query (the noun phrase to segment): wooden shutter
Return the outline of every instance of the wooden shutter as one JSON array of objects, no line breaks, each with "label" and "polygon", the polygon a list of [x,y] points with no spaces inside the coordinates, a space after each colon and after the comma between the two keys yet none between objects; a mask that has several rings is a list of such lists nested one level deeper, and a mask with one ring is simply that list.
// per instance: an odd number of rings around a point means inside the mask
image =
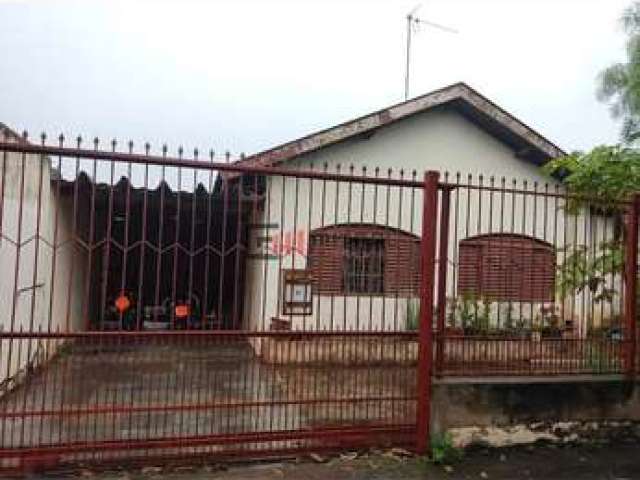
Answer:
[{"label": "wooden shutter", "polygon": [[461,241],[459,249],[458,280],[458,291],[462,294],[468,293],[478,295],[480,291],[482,270],[481,260],[482,256],[482,246],[474,243]]},{"label": "wooden shutter", "polygon": [[308,251],[309,253],[309,267],[311,271],[312,283],[315,292],[323,294],[341,294],[343,287],[343,267],[344,245],[344,237],[337,231],[326,230],[321,232],[312,232],[309,238],[310,243]]},{"label": "wooden shutter", "polygon": [[418,294],[420,285],[420,240],[411,235],[404,232],[391,232],[388,236],[386,243],[385,282],[385,293],[390,294],[407,295]]},{"label": "wooden shutter", "polygon": [[467,293],[496,300],[533,302],[552,301],[554,297],[555,265],[555,252],[550,244],[531,237],[509,234],[494,234],[465,239],[460,242],[458,277],[458,289],[461,294]]}]

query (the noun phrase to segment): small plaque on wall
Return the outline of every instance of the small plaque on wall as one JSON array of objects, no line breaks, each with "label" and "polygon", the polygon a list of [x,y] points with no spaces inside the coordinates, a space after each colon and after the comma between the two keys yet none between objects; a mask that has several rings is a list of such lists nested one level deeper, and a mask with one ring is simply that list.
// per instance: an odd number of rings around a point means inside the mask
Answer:
[{"label": "small plaque on wall", "polygon": [[283,315],[310,315],[312,312],[312,285],[310,273],[304,269],[289,269],[283,271]]}]

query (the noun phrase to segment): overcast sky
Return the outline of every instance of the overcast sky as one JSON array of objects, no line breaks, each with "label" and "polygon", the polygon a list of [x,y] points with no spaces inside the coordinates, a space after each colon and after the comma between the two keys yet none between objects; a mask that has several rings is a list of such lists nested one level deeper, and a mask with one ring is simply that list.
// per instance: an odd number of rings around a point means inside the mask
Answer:
[{"label": "overcast sky", "polygon": [[[70,2],[0,0],[0,121],[20,130],[118,139],[194,148],[254,152],[403,100],[405,40],[405,14],[422,0],[352,1],[208,1]],[[423,0],[419,16],[458,29],[459,35],[422,28],[414,37],[411,92],[413,96],[463,80],[568,151],[618,140],[618,125],[611,120],[607,107],[595,99],[596,74],[610,63],[624,59],[624,36],[616,20],[629,0]]]}]

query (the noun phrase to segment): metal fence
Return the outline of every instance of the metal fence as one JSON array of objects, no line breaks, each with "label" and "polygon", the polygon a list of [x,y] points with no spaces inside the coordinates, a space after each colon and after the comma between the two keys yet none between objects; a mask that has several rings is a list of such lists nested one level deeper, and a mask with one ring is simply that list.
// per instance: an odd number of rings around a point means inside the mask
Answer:
[{"label": "metal fence", "polygon": [[5,306],[0,323],[0,469],[47,468],[70,462],[147,461],[151,459],[277,455],[296,451],[400,445],[423,452],[428,449],[432,376],[513,375],[633,374],[636,366],[635,315],[635,284],[637,256],[637,200],[610,205],[570,195],[558,184],[512,184],[500,179],[299,162],[283,168],[236,164],[213,154],[170,157],[165,147],[155,156],[147,144],[139,154],[131,143],[120,153],[115,142],[104,150],[97,140],[87,149],[79,138],[71,148],[61,136],[57,146],[29,143],[26,138],[8,134],[0,143],[0,299]]},{"label": "metal fence", "polygon": [[436,372],[440,375],[555,375],[624,373],[634,368],[637,252],[637,200],[604,203],[601,199],[583,197],[567,193],[557,180],[542,184],[531,182],[445,174],[441,190],[442,200],[438,270],[438,282],[437,325]]}]

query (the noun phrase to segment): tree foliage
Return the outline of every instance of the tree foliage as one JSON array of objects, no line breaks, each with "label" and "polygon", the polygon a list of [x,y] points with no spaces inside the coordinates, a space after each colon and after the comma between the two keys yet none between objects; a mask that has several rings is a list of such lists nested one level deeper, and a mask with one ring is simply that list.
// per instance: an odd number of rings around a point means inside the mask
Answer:
[{"label": "tree foliage", "polygon": [[578,245],[567,248],[567,255],[558,269],[556,280],[556,288],[561,298],[579,293],[587,289],[593,294],[594,301],[612,301],[616,293],[610,284],[610,280],[613,275],[622,271],[624,259],[624,251],[621,241],[603,241],[592,248],[584,245]]},{"label": "tree foliage", "polygon": [[640,151],[628,146],[616,145],[614,146],[600,146],[587,153],[578,152],[549,162],[544,168],[547,173],[561,176],[571,195],[567,208],[575,215],[591,211],[609,217],[615,226],[613,237],[596,245],[576,245],[565,252],[564,261],[558,268],[556,282],[556,286],[561,298],[581,292],[587,289],[593,294],[596,301],[612,301],[616,292],[607,286],[607,279],[623,270],[624,263],[623,222],[624,207],[621,201],[626,200],[640,188]]},{"label": "tree foliage", "polygon": [[616,292],[607,286],[606,278],[621,273],[624,267],[624,208],[621,201],[630,199],[631,195],[640,191],[640,152],[635,141],[640,140],[640,1],[636,1],[623,11],[620,22],[627,35],[626,50],[626,61],[612,65],[600,74],[597,96],[600,100],[610,103],[613,116],[623,121],[621,136],[624,143],[620,145],[599,146],[588,152],[575,152],[567,156],[553,160],[544,167],[546,173],[562,178],[571,196],[567,204],[568,210],[574,215],[593,213],[607,217],[614,225],[614,233],[611,238],[596,245],[575,245],[564,252],[564,259],[557,272],[556,285],[561,298],[588,290],[593,294],[596,301],[612,301]]},{"label": "tree foliage", "polygon": [[550,161],[544,168],[547,173],[561,177],[569,192],[575,195],[570,206],[574,209],[587,205],[596,205],[602,208],[615,209],[617,203],[628,198],[632,193],[637,192],[640,186],[640,150],[628,146],[616,145],[614,146],[600,146],[587,153],[576,152],[570,155]]},{"label": "tree foliage", "polygon": [[635,2],[625,10],[620,20],[621,24],[628,36],[626,44],[626,61],[612,65],[599,74],[598,99],[610,103],[612,113],[615,118],[620,118],[623,122],[621,135],[625,142],[632,142],[640,138],[640,2]]}]

